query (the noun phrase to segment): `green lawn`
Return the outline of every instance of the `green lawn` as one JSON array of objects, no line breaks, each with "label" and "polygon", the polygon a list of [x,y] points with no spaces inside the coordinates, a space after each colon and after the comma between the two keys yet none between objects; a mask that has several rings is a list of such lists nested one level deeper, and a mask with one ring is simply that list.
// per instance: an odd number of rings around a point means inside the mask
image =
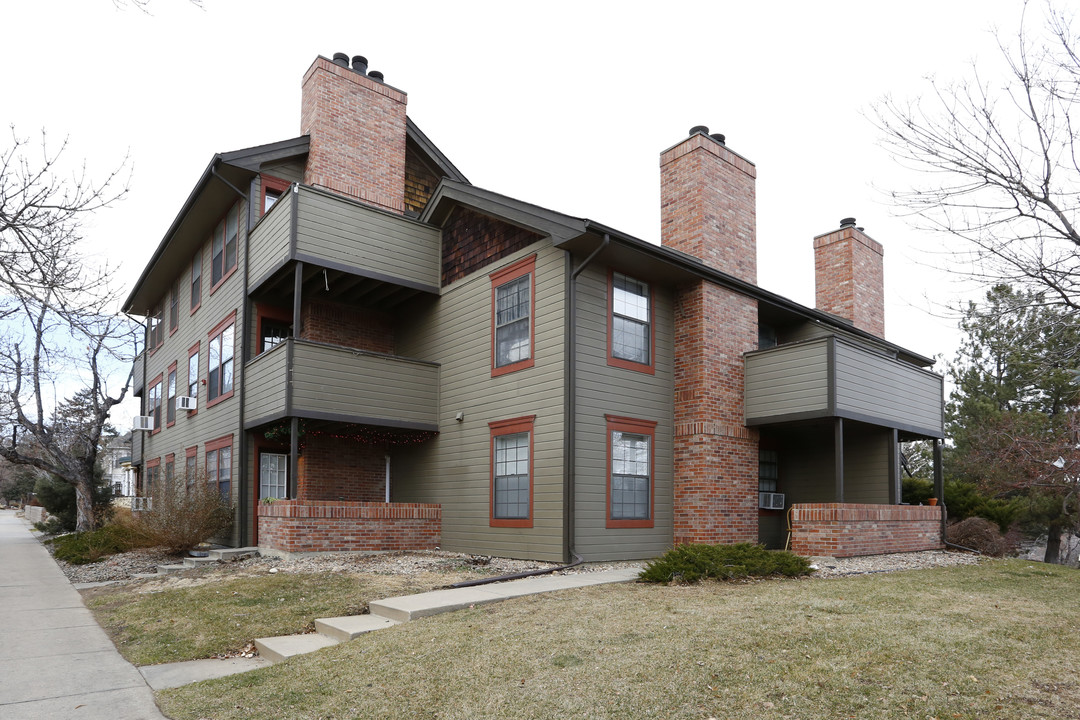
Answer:
[{"label": "green lawn", "polygon": [[692,587],[637,585],[604,586],[529,597],[409,623],[270,668],[159,693],[161,707],[173,718],[485,718],[941,718],[1080,718],[1080,602],[1080,571],[1011,559],[972,566],[837,579],[715,583]]}]

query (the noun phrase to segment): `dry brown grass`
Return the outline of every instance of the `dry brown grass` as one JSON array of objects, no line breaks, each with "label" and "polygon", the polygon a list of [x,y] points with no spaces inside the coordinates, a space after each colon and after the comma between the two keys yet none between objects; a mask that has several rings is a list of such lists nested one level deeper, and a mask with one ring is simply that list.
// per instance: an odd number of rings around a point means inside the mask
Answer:
[{"label": "dry brown grass", "polygon": [[530,597],[406,624],[264,670],[160,693],[159,702],[173,718],[387,718],[396,717],[479,718],[909,718],[1080,718],[1080,650],[1075,640],[1080,611],[1073,599],[1080,591],[1080,572],[1023,561],[994,561],[982,565],[827,580],[794,580],[678,587],[634,585],[605,586]]}]

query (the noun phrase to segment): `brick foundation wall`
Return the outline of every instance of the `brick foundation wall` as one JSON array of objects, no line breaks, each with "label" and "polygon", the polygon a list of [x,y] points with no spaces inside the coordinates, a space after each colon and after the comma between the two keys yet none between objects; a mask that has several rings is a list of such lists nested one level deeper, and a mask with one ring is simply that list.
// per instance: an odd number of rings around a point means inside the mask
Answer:
[{"label": "brick foundation wall", "polygon": [[434,549],[440,544],[441,526],[441,506],[436,504],[402,503],[365,503],[285,500],[266,505],[258,504],[258,533],[260,546],[287,552],[390,551]]},{"label": "brick foundation wall", "polygon": [[676,298],[674,437],[674,539],[676,543],[718,543],[757,542],[758,533],[758,432],[744,426],[744,352],[757,348],[757,301],[704,281],[679,289]]},{"label": "brick foundation wall", "polygon": [[395,349],[393,324],[388,314],[368,308],[319,301],[304,303],[302,307],[302,339],[335,344],[364,350],[393,354]]},{"label": "brick foundation wall", "polygon": [[459,206],[452,211],[443,227],[442,266],[442,285],[447,285],[541,239],[540,235]]},{"label": "brick foundation wall", "polygon": [[838,230],[814,238],[816,305],[817,309],[851,320],[856,327],[884,338],[883,247],[855,227],[845,226]]},{"label": "brick foundation wall", "polygon": [[808,503],[793,505],[791,518],[792,532],[791,550],[799,555],[845,557],[940,549],[944,548],[941,530],[942,508],[938,506],[912,506],[865,504]]},{"label": "brick foundation wall", "polygon": [[297,499],[309,501],[341,501],[382,503],[385,499],[385,460],[386,450],[385,446],[364,444],[351,440],[315,435],[307,435],[302,439],[303,449],[298,466]]},{"label": "brick foundation wall", "polygon": [[756,169],[753,164],[710,137],[696,133],[661,155],[661,229],[662,245],[690,254],[711,267],[756,285]]},{"label": "brick foundation wall", "polygon": [[304,176],[305,183],[361,200],[398,213],[405,213],[406,94],[319,56],[306,72],[302,82],[301,133],[310,135],[309,153]]}]

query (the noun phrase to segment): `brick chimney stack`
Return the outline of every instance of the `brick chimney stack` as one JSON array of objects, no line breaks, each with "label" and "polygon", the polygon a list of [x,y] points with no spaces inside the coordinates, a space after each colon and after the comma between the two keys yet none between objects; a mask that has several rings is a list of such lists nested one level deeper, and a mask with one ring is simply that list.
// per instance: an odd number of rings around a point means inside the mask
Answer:
[{"label": "brick chimney stack", "polygon": [[305,73],[302,85],[301,132],[311,136],[304,182],[399,213],[405,213],[406,94],[383,83],[381,72],[367,73],[367,60],[360,56],[353,57],[351,69],[348,56],[338,52],[332,61],[319,56]]},{"label": "brick chimney stack", "polygon": [[852,321],[854,326],[884,339],[883,247],[857,227],[854,218],[843,218],[840,229],[814,237],[816,300],[817,309]]},{"label": "brick chimney stack", "polygon": [[711,267],[756,285],[756,168],[752,163],[727,148],[722,134],[708,135],[708,127],[696,126],[689,131],[691,136],[661,154],[661,241],[663,245],[694,256]]},{"label": "brick chimney stack", "polygon": [[[676,544],[758,542],[758,434],[744,424],[744,353],[758,348],[757,300],[707,280],[697,280],[681,287],[676,291],[674,368],[674,539]],[[726,147],[723,135],[709,135],[706,127],[695,127],[688,138],[661,154],[662,245],[695,256],[710,267],[756,284],[755,211],[755,166]]]}]

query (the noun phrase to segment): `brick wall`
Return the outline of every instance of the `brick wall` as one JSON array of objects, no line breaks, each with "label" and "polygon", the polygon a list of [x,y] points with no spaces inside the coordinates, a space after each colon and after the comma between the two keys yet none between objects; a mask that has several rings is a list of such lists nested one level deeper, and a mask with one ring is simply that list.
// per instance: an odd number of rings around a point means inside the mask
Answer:
[{"label": "brick wall", "polygon": [[330,343],[365,350],[394,354],[393,322],[387,313],[367,308],[322,301],[304,303],[301,311],[302,319],[301,339]]},{"label": "brick wall", "polygon": [[803,556],[822,556],[845,557],[901,552],[910,552],[945,548],[941,533],[942,510],[940,506],[909,506],[866,504],[809,503],[794,505],[792,509],[792,551]]},{"label": "brick wall", "polygon": [[364,201],[398,213],[405,212],[406,94],[319,56],[302,79],[301,133],[310,135],[309,154],[304,176],[305,183]]},{"label": "brick wall", "polygon": [[442,268],[442,285],[447,285],[541,239],[540,235],[459,206],[452,211],[443,227]]},{"label": "brick wall", "polygon": [[758,532],[758,431],[745,427],[743,405],[744,368],[743,353],[757,347],[757,313],[756,300],[703,281],[679,289],[676,296],[674,434],[674,539],[676,543],[702,542],[707,543],[757,542]]},{"label": "brick wall", "polygon": [[814,238],[816,307],[821,310],[851,320],[855,326],[879,337],[884,337],[883,247],[854,226],[847,226]]},{"label": "brick wall", "polygon": [[709,266],[756,285],[756,169],[754,165],[707,135],[696,133],[661,155],[661,233],[663,245],[694,256]]},{"label": "brick wall", "polygon": [[363,444],[350,439],[341,439],[325,435],[306,435],[303,439],[303,451],[298,464],[297,498],[301,500],[320,501],[381,502],[385,501],[385,463],[386,447],[379,445]]},{"label": "brick wall", "polygon": [[258,505],[258,533],[260,546],[287,552],[378,551],[393,551],[434,549],[440,544],[441,524],[441,506],[436,504],[403,503],[325,502],[293,500]]}]

